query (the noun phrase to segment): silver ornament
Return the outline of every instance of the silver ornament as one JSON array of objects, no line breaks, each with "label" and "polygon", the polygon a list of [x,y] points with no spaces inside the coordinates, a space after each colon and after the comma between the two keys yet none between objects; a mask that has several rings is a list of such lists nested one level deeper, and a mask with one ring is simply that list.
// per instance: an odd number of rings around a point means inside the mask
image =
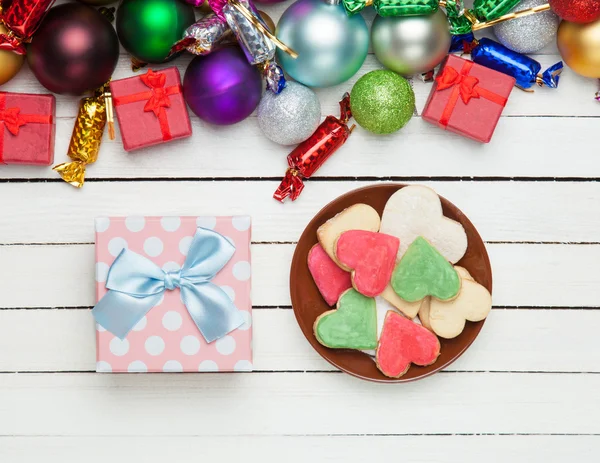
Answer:
[{"label": "silver ornament", "polygon": [[439,64],[447,55],[450,47],[451,39],[448,21],[445,14],[439,9],[435,14],[426,16],[383,17],[377,16],[373,23],[371,33],[373,49],[377,58],[385,67],[402,75],[411,75],[429,71]]},{"label": "silver ornament", "polygon": [[259,125],[266,137],[278,144],[285,145],[292,145],[300,143],[310,137],[319,125],[321,117],[321,107],[317,95],[310,89],[300,84],[288,81],[286,86],[280,94],[275,94],[271,92],[265,92],[258,108],[258,119]]},{"label": "silver ornament", "polygon": [[[553,11],[549,10],[544,12],[531,15],[497,24],[493,28],[498,41],[508,48],[520,53],[534,53],[542,49],[551,42],[555,40],[560,19]],[[546,4],[548,0],[522,0],[511,12],[523,10]]]}]

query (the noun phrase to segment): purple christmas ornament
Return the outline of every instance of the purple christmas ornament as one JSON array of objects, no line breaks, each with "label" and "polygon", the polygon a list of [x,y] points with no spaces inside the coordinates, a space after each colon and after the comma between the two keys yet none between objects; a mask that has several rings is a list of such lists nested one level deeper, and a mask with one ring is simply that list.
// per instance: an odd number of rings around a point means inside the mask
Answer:
[{"label": "purple christmas ornament", "polygon": [[199,118],[210,123],[220,125],[228,125],[237,123],[248,117],[256,108],[260,101],[262,93],[262,81],[261,76],[257,68],[249,64],[243,52],[237,48],[225,48],[204,56],[199,56],[193,59],[187,69],[184,77],[183,88],[184,98],[191,109]]}]

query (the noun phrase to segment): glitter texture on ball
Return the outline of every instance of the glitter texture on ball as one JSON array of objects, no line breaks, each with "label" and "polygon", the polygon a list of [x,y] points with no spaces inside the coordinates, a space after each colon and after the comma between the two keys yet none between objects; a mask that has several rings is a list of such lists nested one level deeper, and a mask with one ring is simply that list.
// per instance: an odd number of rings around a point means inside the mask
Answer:
[{"label": "glitter texture on ball", "polygon": [[283,145],[292,145],[300,143],[310,137],[319,125],[321,117],[321,107],[317,95],[310,89],[300,84],[290,81],[279,95],[271,92],[265,92],[258,108],[258,123],[265,136],[274,142]]},{"label": "glitter texture on ball", "polygon": [[[534,53],[542,49],[556,38],[557,31],[560,20],[558,16],[552,11],[547,11],[535,14],[497,24],[494,28],[494,32],[499,41],[505,46],[510,49],[520,53]],[[533,8],[546,4],[546,0],[522,0],[511,12]]]},{"label": "glitter texture on ball", "polygon": [[412,88],[406,79],[391,71],[384,70],[370,71],[358,80],[352,89],[350,98],[352,113],[357,123],[365,129],[377,134],[387,134],[395,132],[403,127],[412,118],[415,107],[415,96]]},{"label": "glitter texture on ball", "polygon": [[549,0],[549,3],[553,11],[564,20],[577,23],[589,23],[600,19],[600,0]]}]

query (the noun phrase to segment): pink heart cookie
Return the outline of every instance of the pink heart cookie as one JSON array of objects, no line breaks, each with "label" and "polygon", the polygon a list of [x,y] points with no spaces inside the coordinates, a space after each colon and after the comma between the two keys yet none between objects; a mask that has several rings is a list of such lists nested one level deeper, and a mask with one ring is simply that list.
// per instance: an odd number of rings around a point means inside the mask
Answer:
[{"label": "pink heart cookie", "polygon": [[393,271],[400,242],[398,238],[385,234],[360,230],[352,230],[341,234],[336,243],[335,252],[338,262],[347,270],[352,271],[352,281],[354,288],[365,296],[372,297],[380,295],[385,289],[389,282]]},{"label": "pink heart cookie", "polygon": [[350,273],[340,268],[328,255],[320,244],[316,244],[310,250],[308,256],[308,268],[321,294],[329,306],[334,306],[338,301],[341,294],[352,287]]},{"label": "pink heart cookie", "polygon": [[378,345],[376,356],[376,362],[379,369],[384,375],[394,378],[398,378],[405,374],[412,363],[422,366],[430,365],[436,361],[440,353],[440,343],[437,337],[423,326],[417,324],[394,311],[389,311],[386,315],[382,333]]}]

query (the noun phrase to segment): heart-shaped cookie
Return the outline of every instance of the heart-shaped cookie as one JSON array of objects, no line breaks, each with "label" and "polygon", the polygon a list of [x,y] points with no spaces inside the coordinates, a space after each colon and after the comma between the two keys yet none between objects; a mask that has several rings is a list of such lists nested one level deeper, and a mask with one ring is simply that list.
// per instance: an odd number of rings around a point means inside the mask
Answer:
[{"label": "heart-shaped cookie", "polygon": [[398,378],[405,374],[412,363],[422,366],[430,365],[435,362],[439,355],[441,347],[439,341],[435,335],[422,326],[417,324],[394,311],[389,311],[386,316],[381,336],[379,340],[376,356],[377,367],[384,375],[394,378]]},{"label": "heart-shaped cookie", "polygon": [[456,263],[463,257],[467,249],[468,242],[465,230],[461,224],[444,216],[439,196],[432,189],[419,185],[403,187],[392,195],[387,202],[382,216],[380,232],[400,238],[400,246],[397,257],[398,261],[404,254],[412,242],[419,236],[426,238],[449,262]]},{"label": "heart-shaped cookie", "polygon": [[336,304],[341,294],[352,287],[351,274],[341,268],[329,257],[320,244],[315,244],[309,252],[307,261],[309,270],[321,294],[329,306],[332,306]]},{"label": "heart-shaped cookie", "polygon": [[336,310],[332,310],[324,313],[315,320],[314,327],[314,332],[317,339],[322,345],[332,348],[363,349],[374,349],[377,345],[377,321],[375,300],[364,296],[353,289],[348,289],[339,299]]},{"label": "heart-shaped cookie", "polygon": [[454,299],[459,293],[461,282],[459,276],[450,263],[423,237],[417,237],[410,246],[394,270],[391,281],[392,289],[403,299],[409,302],[415,302],[429,296],[445,301]]},{"label": "heart-shaped cookie", "polygon": [[363,230],[375,232],[379,231],[381,220],[376,210],[372,207],[366,204],[358,203],[347,208],[330,219],[318,228],[317,233],[317,237],[319,242],[327,254],[339,265],[335,253],[335,243],[341,234],[350,230]]},{"label": "heart-shaped cookie", "polygon": [[419,317],[422,324],[439,336],[448,339],[454,338],[461,334],[467,321],[477,322],[486,318],[492,309],[492,298],[488,290],[473,279],[466,269],[456,266],[456,271],[460,274],[462,281],[460,292],[454,300],[446,302],[431,298],[425,298],[419,312]]},{"label": "heart-shaped cookie", "polygon": [[337,260],[344,269],[352,272],[352,283],[355,289],[365,296],[374,297],[382,293],[388,284],[394,269],[399,242],[398,238],[384,234],[360,230],[351,230],[341,234],[336,242],[335,253]]}]

